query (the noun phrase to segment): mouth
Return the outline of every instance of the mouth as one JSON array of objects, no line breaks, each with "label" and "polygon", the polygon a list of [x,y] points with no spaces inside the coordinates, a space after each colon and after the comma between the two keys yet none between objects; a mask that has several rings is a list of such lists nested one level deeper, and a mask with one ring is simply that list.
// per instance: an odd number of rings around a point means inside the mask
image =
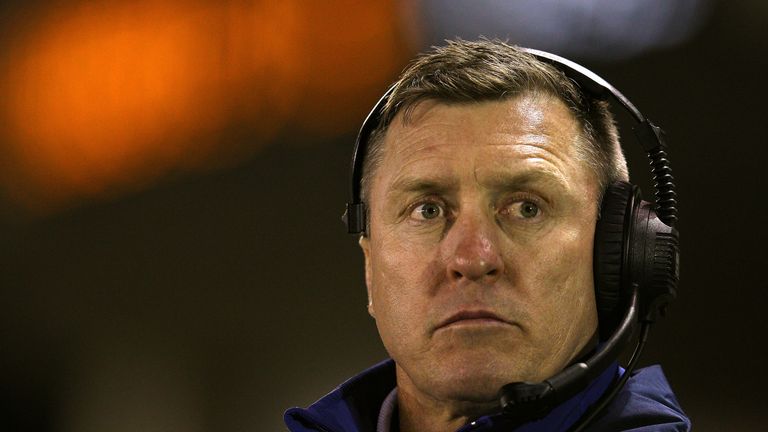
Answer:
[{"label": "mouth", "polygon": [[511,323],[495,314],[489,311],[479,310],[473,311],[461,311],[449,317],[438,325],[436,329],[442,329],[450,327],[471,326],[487,326],[510,325]]}]

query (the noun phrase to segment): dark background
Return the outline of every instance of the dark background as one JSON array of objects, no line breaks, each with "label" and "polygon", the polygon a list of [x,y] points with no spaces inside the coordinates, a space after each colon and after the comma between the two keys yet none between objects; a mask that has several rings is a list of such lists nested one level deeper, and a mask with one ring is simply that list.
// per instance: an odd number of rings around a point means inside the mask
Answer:
[{"label": "dark background", "polygon": [[[309,404],[349,376],[386,356],[367,311],[361,257],[354,237],[347,236],[339,219],[347,196],[348,165],[356,124],[344,131],[323,139],[288,126],[268,146],[236,165],[195,174],[170,174],[148,188],[107,199],[83,201],[44,215],[34,215],[7,198],[0,209],[0,430],[73,431],[215,431],[280,430],[283,409]],[[624,92],[644,113],[665,128],[679,193],[682,245],[681,280],[678,299],[654,331],[641,363],[661,363],[680,401],[698,431],[763,430],[766,419],[765,331],[766,281],[766,157],[765,58],[768,53],[768,7],[758,2],[715,2],[703,28],[686,43],[617,62],[582,61]],[[647,163],[638,149],[626,147],[634,180],[648,191]],[[227,131],[227,138],[247,142],[255,138],[247,128]]]}]

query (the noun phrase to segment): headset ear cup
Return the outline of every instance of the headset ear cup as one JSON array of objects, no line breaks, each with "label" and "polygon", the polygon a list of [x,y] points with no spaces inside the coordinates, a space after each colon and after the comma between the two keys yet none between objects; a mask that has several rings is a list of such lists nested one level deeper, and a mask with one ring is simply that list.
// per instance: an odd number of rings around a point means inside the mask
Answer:
[{"label": "headset ear cup", "polygon": [[607,340],[611,335],[621,319],[623,306],[626,302],[626,293],[622,285],[627,276],[622,273],[628,271],[627,249],[630,239],[632,215],[636,186],[626,182],[617,182],[612,184],[606,189],[601,206],[599,219],[596,226],[593,257],[595,292],[599,323],[600,339]]}]

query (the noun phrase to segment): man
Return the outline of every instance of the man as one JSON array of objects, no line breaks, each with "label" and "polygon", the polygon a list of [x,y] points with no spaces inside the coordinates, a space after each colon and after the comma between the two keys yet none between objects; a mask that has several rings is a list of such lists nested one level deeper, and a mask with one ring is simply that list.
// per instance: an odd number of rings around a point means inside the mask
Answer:
[{"label": "man", "polygon": [[[364,254],[369,314],[375,319],[383,343],[392,359],[357,376],[306,410],[292,408],[285,417],[291,431],[344,431],[417,432],[469,430],[567,430],[573,426],[623,372],[615,363],[579,393],[548,412],[522,422],[499,413],[499,388],[511,382],[541,382],[593,352],[600,342],[594,289],[593,244],[601,200],[607,185],[629,178],[614,123],[606,103],[586,97],[561,71],[512,46],[496,41],[455,41],[417,58],[398,80],[381,113],[378,126],[369,139],[361,187],[367,211],[367,227],[359,242]],[[589,426],[593,430],[688,430],[689,424],[659,368],[640,370]]]}]

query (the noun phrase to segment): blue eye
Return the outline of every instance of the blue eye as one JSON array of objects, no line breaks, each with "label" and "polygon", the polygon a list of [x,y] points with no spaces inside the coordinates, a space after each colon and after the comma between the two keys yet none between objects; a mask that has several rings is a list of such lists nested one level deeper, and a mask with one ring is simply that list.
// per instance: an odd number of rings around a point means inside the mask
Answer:
[{"label": "blue eye", "polygon": [[434,219],[443,215],[443,209],[438,204],[432,203],[425,203],[416,207],[413,212],[413,216],[427,220]]}]

